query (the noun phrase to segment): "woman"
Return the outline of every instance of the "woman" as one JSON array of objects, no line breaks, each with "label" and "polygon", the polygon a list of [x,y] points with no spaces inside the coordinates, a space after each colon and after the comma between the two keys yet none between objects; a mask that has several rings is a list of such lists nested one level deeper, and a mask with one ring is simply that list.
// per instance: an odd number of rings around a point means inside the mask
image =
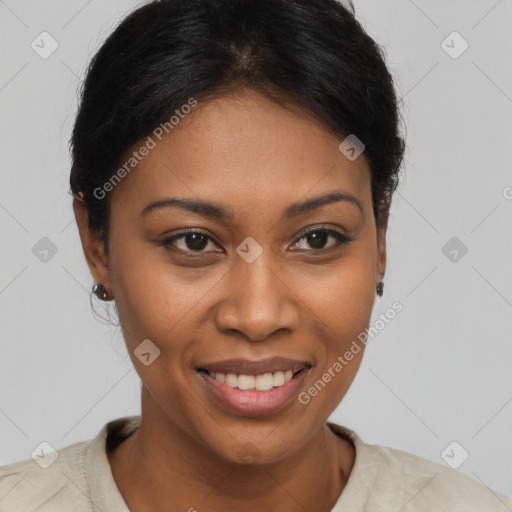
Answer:
[{"label": "woman", "polygon": [[83,250],[95,282],[94,293],[104,301],[114,300],[131,359],[142,381],[142,414],[106,423],[95,439],[6,466],[0,472],[0,510],[216,511],[241,509],[259,511],[504,510],[512,501],[455,471],[405,452],[364,443],[355,432],[326,421],[347,392],[361,363],[375,295],[383,295],[386,263],[386,232],[389,210],[404,151],[395,91],[381,51],[345,7],[333,0],[168,0],[152,2],[129,14],[103,45],[89,67],[72,138],[71,192]]}]

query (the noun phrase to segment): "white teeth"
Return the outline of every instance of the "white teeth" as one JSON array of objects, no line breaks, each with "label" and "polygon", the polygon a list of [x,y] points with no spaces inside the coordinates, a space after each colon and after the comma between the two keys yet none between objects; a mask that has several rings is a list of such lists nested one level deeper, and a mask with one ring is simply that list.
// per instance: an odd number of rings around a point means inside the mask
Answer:
[{"label": "white teeth", "polygon": [[238,388],[241,390],[249,390],[254,389],[255,385],[255,380],[256,380],[254,376],[246,375],[239,375],[238,378]]},{"label": "white teeth", "polygon": [[218,381],[224,383],[230,387],[242,390],[250,390],[267,391],[271,390],[275,387],[280,387],[293,378],[293,373],[292,369],[287,371],[279,371],[256,376],[241,374],[224,374],[219,372],[209,373],[211,377],[215,378]]},{"label": "white teeth", "polygon": [[285,381],[284,378],[284,372],[280,371],[273,373],[273,385],[276,387],[278,387],[283,385]]},{"label": "white teeth", "polygon": [[234,374],[227,374],[225,377],[225,384],[231,387],[236,388],[238,385],[238,376]]},{"label": "white teeth", "polygon": [[274,379],[272,373],[266,373],[268,374],[258,375],[255,380],[255,389],[259,391],[267,391],[273,388],[274,386]]}]

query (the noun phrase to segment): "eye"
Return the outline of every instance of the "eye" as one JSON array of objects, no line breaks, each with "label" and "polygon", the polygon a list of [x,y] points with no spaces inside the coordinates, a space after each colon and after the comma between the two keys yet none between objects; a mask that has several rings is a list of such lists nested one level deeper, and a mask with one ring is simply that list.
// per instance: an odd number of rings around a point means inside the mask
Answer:
[{"label": "eye", "polygon": [[[338,246],[345,245],[354,240],[335,230],[324,228],[315,227],[305,232],[291,247],[291,251],[301,251],[312,252],[332,249]],[[219,247],[217,243],[207,234],[193,229],[190,229],[166,239],[161,242],[166,248],[189,255],[198,254],[206,254],[214,252],[221,252],[213,246]],[[301,247],[301,242],[304,241],[312,248]],[[206,250],[210,244],[212,245],[211,250]]]},{"label": "eye", "polygon": [[198,253],[219,252],[214,250],[205,251],[204,249],[207,248],[210,241],[213,245],[217,245],[210,236],[200,231],[191,229],[163,240],[162,243],[166,248],[173,249],[186,253]]},{"label": "eye", "polygon": [[[291,246],[293,251],[301,250],[310,251],[310,250],[315,251],[326,250],[334,248],[341,245],[345,245],[352,241],[353,239],[344,235],[336,230],[316,227],[309,230]],[[300,244],[303,239],[313,249],[309,249],[306,247],[301,247]],[[328,244],[329,239],[333,240],[333,243]]]}]

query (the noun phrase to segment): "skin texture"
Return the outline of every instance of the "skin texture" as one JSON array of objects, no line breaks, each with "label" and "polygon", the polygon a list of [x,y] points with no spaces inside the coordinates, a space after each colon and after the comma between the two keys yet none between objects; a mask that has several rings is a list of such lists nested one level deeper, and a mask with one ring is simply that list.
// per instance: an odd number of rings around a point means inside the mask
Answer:
[{"label": "skin texture", "polygon": [[[342,138],[334,136],[320,122],[286,109],[254,91],[243,90],[222,98],[199,104],[113,189],[108,259],[97,234],[88,230],[85,206],[75,198],[74,208],[85,255],[95,282],[103,283],[115,301],[130,357],[142,381],[142,427],[109,455],[113,476],[130,510],[203,510],[330,511],[348,479],[355,457],[353,445],[333,434],[324,423],[347,392],[360,366],[363,350],[305,406],[295,398],[277,413],[253,418],[229,412],[214,399],[196,368],[201,364],[233,358],[263,359],[274,355],[313,362],[299,391],[308,390],[369,324],[377,283],[385,276],[385,228],[377,229],[372,208],[370,171],[363,155],[351,162],[337,149]],[[166,197],[193,198],[217,203],[234,213],[233,221],[210,218],[178,208],[161,208],[140,216],[146,205]],[[349,192],[360,200],[363,214],[349,200],[332,203],[284,221],[283,211],[293,203],[335,191]],[[174,241],[175,252],[161,242],[185,228],[194,228],[211,237],[199,252],[187,237]],[[354,239],[344,246],[330,235],[323,244],[303,235],[305,227],[331,228]],[[134,354],[135,348],[148,337],[162,352],[150,366],[144,366]],[[235,250],[250,235],[264,250],[250,265]],[[240,457],[249,443],[257,447],[260,455],[252,464],[242,464]]]}]

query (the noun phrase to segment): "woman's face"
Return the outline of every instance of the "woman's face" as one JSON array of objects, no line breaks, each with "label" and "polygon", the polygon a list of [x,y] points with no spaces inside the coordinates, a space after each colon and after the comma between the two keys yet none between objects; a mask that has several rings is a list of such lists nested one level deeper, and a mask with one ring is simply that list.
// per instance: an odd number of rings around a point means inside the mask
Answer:
[{"label": "woman's face", "polygon": [[[112,191],[108,262],[89,246],[85,247],[92,273],[114,296],[130,356],[143,384],[143,418],[147,425],[163,421],[225,459],[235,461],[252,457],[262,462],[278,461],[292,453],[319,432],[350,386],[360,365],[363,349],[337,371],[332,368],[369,324],[376,286],[385,271],[384,231],[377,232],[372,208],[370,172],[363,154],[351,162],[337,149],[341,141],[316,122],[288,111],[257,93],[245,91],[193,107],[160,141],[152,134],[156,144]],[[307,391],[330,370],[331,379],[311,393]],[[192,203],[156,205],[171,198]],[[310,202],[325,196],[332,200]],[[179,237],[188,229],[194,233]]]}]

